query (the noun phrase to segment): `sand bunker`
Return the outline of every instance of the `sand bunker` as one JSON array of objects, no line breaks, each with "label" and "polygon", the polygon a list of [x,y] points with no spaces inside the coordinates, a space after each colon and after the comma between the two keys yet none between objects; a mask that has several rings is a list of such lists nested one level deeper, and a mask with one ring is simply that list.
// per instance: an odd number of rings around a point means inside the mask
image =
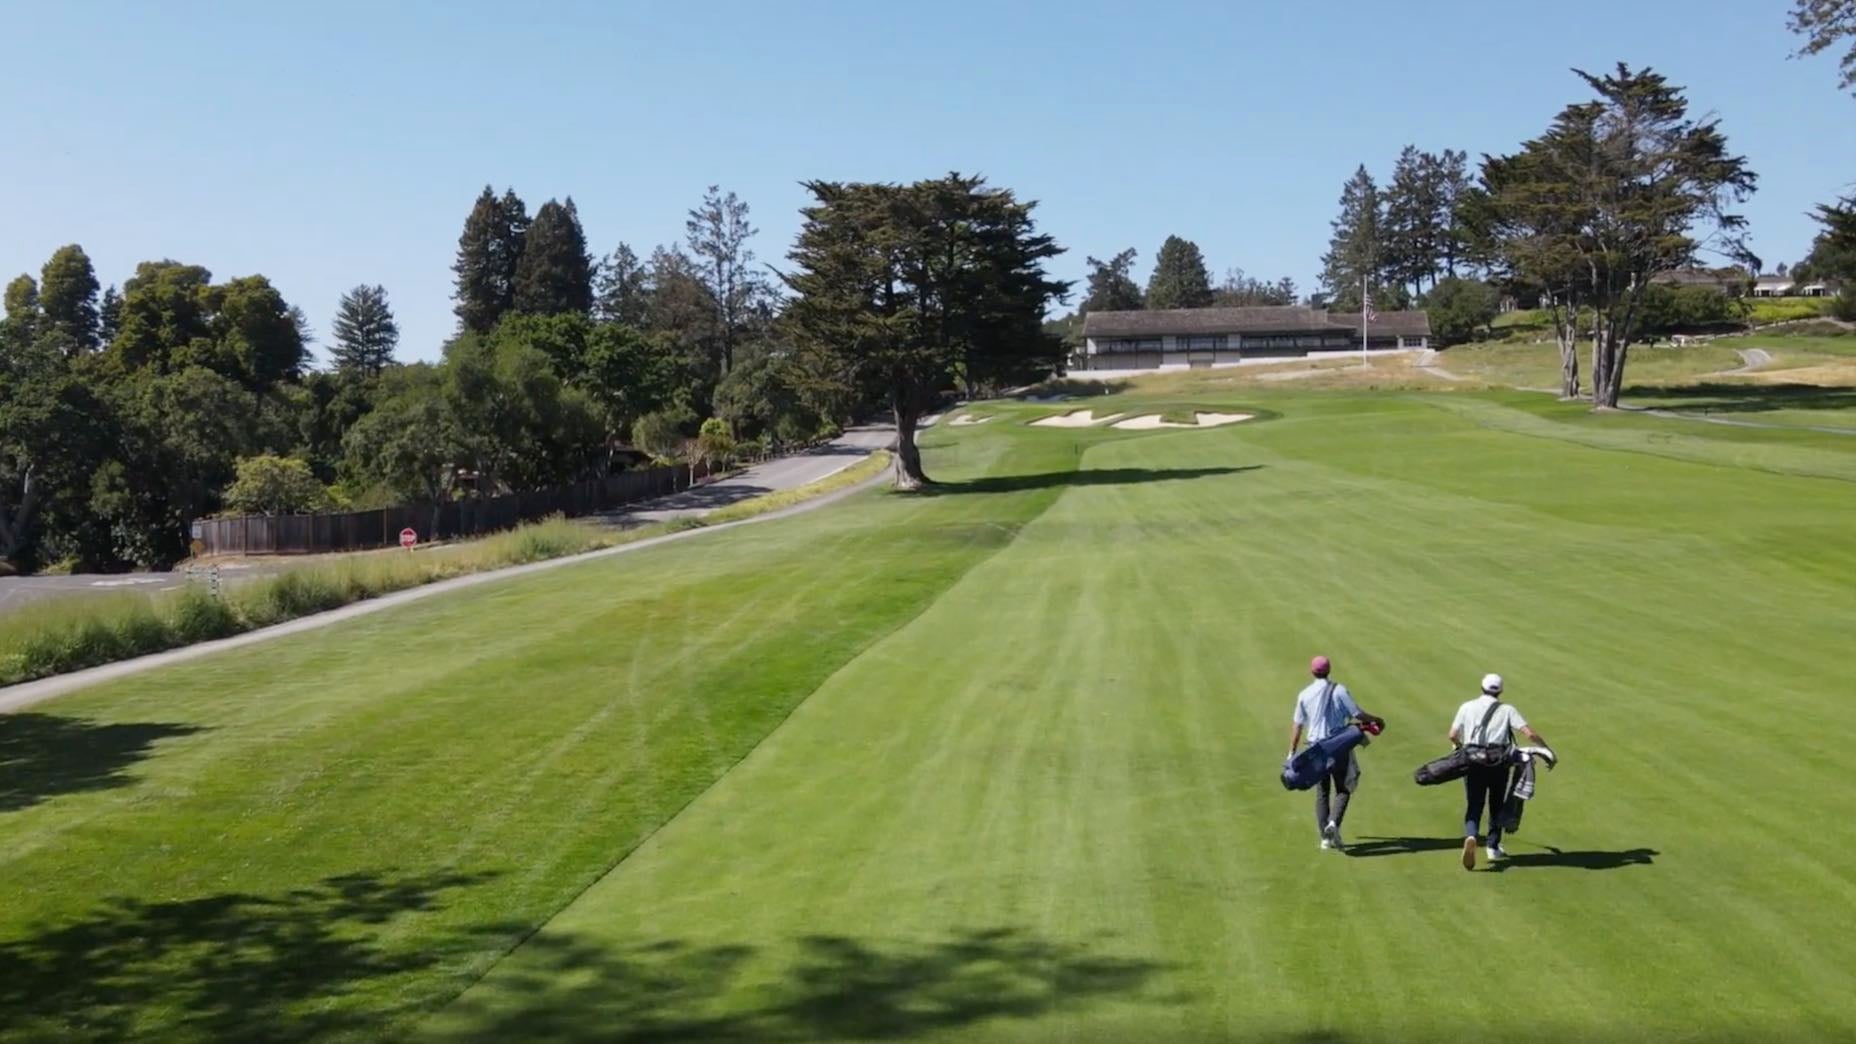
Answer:
[{"label": "sand bunker", "polygon": [[950,423],[953,426],[964,426],[981,424],[995,418],[992,416],[977,417],[970,414],[963,414],[954,418]]},{"label": "sand bunker", "polygon": [[1255,415],[1240,413],[1195,412],[1195,424],[1188,424],[1164,420],[1159,414],[1152,414],[1133,417],[1113,424],[1114,428],[1128,430],[1148,430],[1164,428],[1208,428],[1250,420]]},{"label": "sand bunker", "polygon": [[1033,426],[1070,428],[1075,427],[1083,427],[1110,422],[1124,415],[1119,413],[1100,418],[1095,417],[1092,410],[1086,409],[1065,414],[1047,417],[1031,422]]}]

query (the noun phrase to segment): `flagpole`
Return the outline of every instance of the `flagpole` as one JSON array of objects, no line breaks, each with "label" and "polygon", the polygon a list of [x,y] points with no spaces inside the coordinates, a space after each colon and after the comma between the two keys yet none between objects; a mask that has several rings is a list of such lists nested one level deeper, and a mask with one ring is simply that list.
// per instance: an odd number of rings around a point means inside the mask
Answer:
[{"label": "flagpole", "polygon": [[1368,367],[1369,323],[1370,307],[1368,276],[1363,271],[1362,278],[1362,368]]}]

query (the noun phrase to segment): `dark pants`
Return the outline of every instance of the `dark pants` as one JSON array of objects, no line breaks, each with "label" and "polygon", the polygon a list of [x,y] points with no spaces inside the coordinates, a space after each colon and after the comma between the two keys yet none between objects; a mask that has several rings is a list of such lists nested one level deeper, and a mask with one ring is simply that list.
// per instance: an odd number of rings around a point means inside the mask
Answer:
[{"label": "dark pants", "polygon": [[[1357,786],[1360,776],[1360,767],[1353,751],[1349,750],[1333,763],[1328,773],[1318,783],[1315,796],[1315,808],[1318,830],[1324,828],[1331,820],[1338,827],[1344,818],[1352,792]],[[1330,816],[1330,787],[1336,795]]]},{"label": "dark pants", "polygon": [[1477,837],[1479,827],[1486,806],[1488,828],[1487,841],[1488,846],[1498,846],[1502,835],[1501,812],[1509,790],[1510,766],[1472,767],[1464,778],[1467,800],[1464,823],[1464,837]]}]

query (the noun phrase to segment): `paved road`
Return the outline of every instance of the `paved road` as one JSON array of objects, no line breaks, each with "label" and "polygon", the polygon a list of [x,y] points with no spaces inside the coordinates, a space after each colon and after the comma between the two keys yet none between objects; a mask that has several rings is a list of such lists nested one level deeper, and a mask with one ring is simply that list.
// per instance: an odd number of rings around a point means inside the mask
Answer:
[{"label": "paved road", "polygon": [[850,429],[832,443],[812,451],[751,466],[733,477],[665,497],[593,516],[588,520],[629,527],[703,515],[712,510],[769,493],[799,488],[843,470],[874,451],[890,446],[895,438],[894,425],[873,425]]},{"label": "paved road", "polygon": [[[870,425],[849,429],[839,438],[819,449],[754,465],[734,477],[588,519],[628,527],[697,515],[766,493],[799,488],[852,465],[872,451],[890,446],[896,437],[893,425]],[[0,577],[0,616],[18,610],[33,602],[52,597],[133,593],[151,594],[183,588],[189,580],[182,572],[79,574],[62,576]],[[301,558],[272,558],[248,562],[221,562],[221,583],[234,584],[296,568],[309,563]]]}]

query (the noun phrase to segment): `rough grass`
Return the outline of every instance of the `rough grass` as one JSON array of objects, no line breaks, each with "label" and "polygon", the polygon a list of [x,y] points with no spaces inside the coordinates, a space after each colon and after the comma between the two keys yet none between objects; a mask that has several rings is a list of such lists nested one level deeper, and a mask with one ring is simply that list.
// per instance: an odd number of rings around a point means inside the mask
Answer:
[{"label": "rough grass", "polygon": [[882,466],[869,459],[816,484],[739,503],[703,518],[622,530],[554,517],[486,538],[412,552],[383,552],[331,557],[272,576],[228,586],[221,602],[208,596],[203,584],[176,594],[102,599],[90,595],[47,600],[23,611],[0,616],[0,685],[13,684],[148,654],[275,624],[397,591],[458,576],[576,554],[716,522],[743,519],[803,501],[872,474]]},{"label": "rough grass", "polygon": [[1750,321],[1756,326],[1774,323],[1816,318],[1826,314],[1829,298],[1754,298],[1750,300]]}]

